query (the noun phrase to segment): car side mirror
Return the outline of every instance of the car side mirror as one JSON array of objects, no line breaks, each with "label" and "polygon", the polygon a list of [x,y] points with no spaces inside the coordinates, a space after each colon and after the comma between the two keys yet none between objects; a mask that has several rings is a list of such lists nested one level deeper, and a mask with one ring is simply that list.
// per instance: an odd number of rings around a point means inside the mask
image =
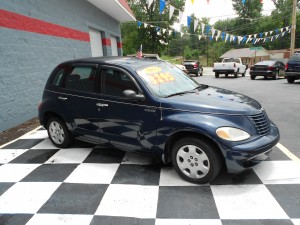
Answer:
[{"label": "car side mirror", "polygon": [[145,99],[144,95],[140,94],[136,94],[136,92],[132,90],[125,90],[124,92],[123,90],[123,95],[127,98],[133,100],[137,100],[141,101]]}]

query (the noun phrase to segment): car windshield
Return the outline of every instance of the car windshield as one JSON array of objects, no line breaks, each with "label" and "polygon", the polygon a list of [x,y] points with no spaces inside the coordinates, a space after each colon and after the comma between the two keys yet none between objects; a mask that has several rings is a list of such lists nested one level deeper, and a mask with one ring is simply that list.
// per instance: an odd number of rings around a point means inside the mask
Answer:
[{"label": "car windshield", "polygon": [[159,97],[168,97],[179,94],[183,94],[191,92],[198,88],[203,87],[198,83],[192,79],[174,65],[166,63],[158,63],[156,64],[139,68],[137,72],[149,89],[153,94]]},{"label": "car windshield", "polygon": [[276,62],[272,61],[261,61],[261,62],[254,64],[257,65],[272,65]]},{"label": "car windshield", "polygon": [[290,62],[299,61],[300,61],[300,54],[296,54],[292,56],[289,60]]}]

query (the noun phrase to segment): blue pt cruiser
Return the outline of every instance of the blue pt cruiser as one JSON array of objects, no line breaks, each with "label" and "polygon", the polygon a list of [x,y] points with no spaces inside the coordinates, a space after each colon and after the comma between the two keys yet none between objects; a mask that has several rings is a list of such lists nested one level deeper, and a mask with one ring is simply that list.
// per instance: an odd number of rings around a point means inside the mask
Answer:
[{"label": "blue pt cruiser", "polygon": [[188,76],[175,66],[163,61],[138,59],[130,57],[109,57],[107,58],[91,58],[81,59],[65,62],[57,66],[51,74],[46,84],[39,110],[40,123],[47,129],[49,137],[55,146],[62,148],[70,146],[74,138],[92,143],[109,145],[123,150],[149,153],[160,157],[164,163],[171,163],[182,178],[193,183],[207,183],[212,181],[219,173],[224,164],[229,173],[239,173],[266,159],[272,148],[278,143],[280,135],[277,127],[269,118],[260,103],[253,99],[241,94],[227,90],[200,84]]}]

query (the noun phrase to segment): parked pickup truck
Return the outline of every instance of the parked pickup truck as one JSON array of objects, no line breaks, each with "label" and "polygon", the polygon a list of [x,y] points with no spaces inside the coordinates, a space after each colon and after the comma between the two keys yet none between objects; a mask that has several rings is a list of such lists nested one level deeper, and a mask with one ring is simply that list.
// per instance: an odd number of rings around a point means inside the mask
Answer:
[{"label": "parked pickup truck", "polygon": [[240,73],[244,78],[247,68],[247,66],[243,64],[241,59],[239,58],[224,58],[222,62],[220,63],[214,63],[213,73],[214,71],[215,73],[215,77],[218,79],[220,74],[225,74],[225,75],[227,78],[229,74],[233,74],[236,79]]}]

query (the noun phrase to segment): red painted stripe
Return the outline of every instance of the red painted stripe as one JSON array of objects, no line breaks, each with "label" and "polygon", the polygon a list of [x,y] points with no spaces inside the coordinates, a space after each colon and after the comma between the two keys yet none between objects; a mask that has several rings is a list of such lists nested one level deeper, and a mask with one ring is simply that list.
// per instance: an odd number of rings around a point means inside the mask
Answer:
[{"label": "red painted stripe", "polygon": [[102,42],[103,47],[104,45],[111,46],[111,40],[108,38],[104,38],[103,37]]},{"label": "red painted stripe", "polygon": [[90,42],[89,34],[81,31],[66,27],[47,22],[19,14],[4,10],[0,9],[0,27],[2,27],[19,30],[47,35],[77,40],[81,41]]},{"label": "red painted stripe", "polygon": [[122,48],[122,42],[118,42],[117,44],[117,48]]}]

